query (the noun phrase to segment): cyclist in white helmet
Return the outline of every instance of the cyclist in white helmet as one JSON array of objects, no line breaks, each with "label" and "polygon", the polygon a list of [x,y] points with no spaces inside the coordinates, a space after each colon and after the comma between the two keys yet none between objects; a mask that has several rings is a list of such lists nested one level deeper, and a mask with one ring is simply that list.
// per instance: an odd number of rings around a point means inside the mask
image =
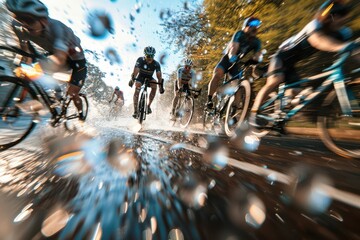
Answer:
[{"label": "cyclist in white helmet", "polygon": [[[84,121],[84,116],[82,112],[82,103],[79,96],[79,92],[84,83],[87,73],[87,69],[86,62],[83,50],[80,44],[80,40],[71,29],[59,21],[49,17],[47,8],[40,0],[6,0],[6,6],[14,19],[12,22],[12,27],[19,40],[21,48],[25,51],[31,53],[36,53],[35,49],[30,42],[35,43],[46,51],[52,55],[47,58],[39,60],[40,67],[46,72],[54,72],[59,70],[66,66],[72,68],[72,73],[67,93],[74,101],[79,113],[79,119]],[[29,64],[32,62],[31,58],[23,58]]]},{"label": "cyclist in white helmet", "polygon": [[194,70],[192,69],[193,63],[191,59],[185,59],[184,64],[184,66],[179,68],[177,71],[177,78],[174,84],[174,97],[172,103],[172,109],[170,113],[170,119],[173,120],[175,119],[175,114],[174,112],[179,98],[180,92],[181,91],[185,91],[189,89],[189,85],[192,86],[192,85],[195,81],[196,74]]}]

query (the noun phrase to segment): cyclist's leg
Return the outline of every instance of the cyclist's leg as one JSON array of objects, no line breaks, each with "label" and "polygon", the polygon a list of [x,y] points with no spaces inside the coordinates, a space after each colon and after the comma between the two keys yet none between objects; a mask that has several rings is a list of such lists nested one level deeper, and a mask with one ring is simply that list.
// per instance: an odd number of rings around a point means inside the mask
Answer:
[{"label": "cyclist's leg", "polygon": [[82,111],[83,111],[82,104],[82,102],[79,96],[79,93],[81,89],[84,84],[87,74],[87,70],[86,61],[84,58],[83,60],[71,61],[69,63],[72,70],[73,70],[72,73],[67,92],[68,96],[72,99],[79,113],[79,118],[82,119],[84,118]]},{"label": "cyclist's leg", "polygon": [[251,112],[257,112],[264,98],[272,91],[281,83],[285,80],[284,79],[283,64],[281,59],[274,57],[270,62],[270,64],[268,72],[268,77],[266,83],[261,89],[258,93],[255,99],[254,103],[252,107]]},{"label": "cyclist's leg", "polygon": [[142,85],[144,81],[143,79],[136,79],[135,85],[135,89],[133,97],[134,112],[133,117],[135,117],[136,119],[138,107],[138,101],[139,95],[141,88]]},{"label": "cyclist's leg", "polygon": [[231,65],[230,63],[227,55],[225,55],[216,66],[213,72],[213,75],[211,80],[208,86],[208,105],[207,103],[208,108],[212,108],[212,97],[216,90],[219,85],[220,82],[227,70]]},{"label": "cyclist's leg", "polygon": [[152,102],[153,102],[154,97],[156,96],[157,84],[155,84],[156,82],[155,78],[154,80],[153,78],[150,82],[151,91],[149,96],[148,109],[148,113],[151,113],[152,111],[150,107]]},{"label": "cyclist's leg", "polygon": [[179,96],[179,92],[178,81],[176,80],[174,84],[174,97],[172,102],[172,106],[171,115],[174,115],[174,113],[176,106],[178,102]]}]

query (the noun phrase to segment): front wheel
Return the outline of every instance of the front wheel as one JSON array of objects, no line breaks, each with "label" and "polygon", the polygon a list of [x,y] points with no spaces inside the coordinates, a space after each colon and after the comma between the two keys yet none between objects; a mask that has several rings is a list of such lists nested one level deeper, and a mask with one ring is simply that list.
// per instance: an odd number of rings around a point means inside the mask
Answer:
[{"label": "front wheel", "polygon": [[226,110],[224,128],[226,135],[230,137],[234,135],[236,128],[240,126],[244,121],[246,117],[250,103],[251,93],[251,83],[247,80],[243,80],[240,84],[239,88],[235,94],[229,99]]},{"label": "front wheel", "polygon": [[346,116],[342,113],[341,108],[334,90],[330,93],[325,100],[322,109],[324,109],[319,116],[317,125],[320,131],[320,138],[329,149],[338,154],[345,157],[356,158],[360,158],[360,84],[351,84],[346,86],[347,95],[350,101],[351,109],[351,116]]},{"label": "front wheel", "polygon": [[22,79],[8,76],[2,76],[0,79],[0,151],[7,149],[21,142],[34,128],[39,120],[36,110],[42,108],[42,104],[38,100],[37,96],[34,91],[30,86],[29,83]]},{"label": "front wheel", "polygon": [[[78,112],[78,111],[73,101],[74,100],[71,100],[66,110],[65,119],[64,123],[66,130],[70,131],[72,132],[77,130],[78,126],[80,123]],[[82,103],[82,110],[84,118],[83,121],[85,121],[87,117],[88,113],[88,107],[89,107],[87,98],[85,94],[81,94],[80,92],[79,96]]]},{"label": "front wheel", "polygon": [[146,104],[147,97],[145,93],[142,93],[141,96],[140,100],[138,104],[138,120],[141,125],[146,118],[147,105]]},{"label": "front wheel", "polygon": [[179,119],[180,127],[184,128],[188,126],[191,121],[194,111],[194,102],[193,98],[189,97],[185,97],[181,103],[180,104],[179,108],[177,108],[175,114],[176,114],[176,118]]}]

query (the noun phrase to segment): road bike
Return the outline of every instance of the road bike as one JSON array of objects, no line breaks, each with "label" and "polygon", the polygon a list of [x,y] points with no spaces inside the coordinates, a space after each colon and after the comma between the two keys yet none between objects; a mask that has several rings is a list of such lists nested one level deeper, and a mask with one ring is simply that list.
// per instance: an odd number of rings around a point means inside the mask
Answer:
[{"label": "road bike", "polygon": [[225,78],[221,86],[218,87],[212,98],[212,102],[214,103],[214,107],[211,109],[206,108],[204,112],[203,121],[203,126],[205,131],[213,130],[217,133],[224,133],[230,137],[234,136],[236,128],[245,121],[249,107],[252,93],[252,82],[263,76],[245,76],[244,73],[249,71],[254,65],[247,64],[244,62],[238,61],[232,66],[240,65],[238,73],[233,77],[229,79]]},{"label": "road bike", "polygon": [[151,82],[149,81],[153,79],[146,78],[144,79],[144,83],[141,87],[140,94],[140,96],[137,107],[137,118],[139,123],[140,123],[141,125],[146,118],[147,113],[148,115],[148,107],[147,109],[148,104],[147,103],[148,99],[148,95],[147,88],[150,87],[150,84],[159,84],[160,86],[160,83],[155,82]]},{"label": "road bike", "polygon": [[[180,127],[184,128],[188,126],[192,119],[194,112],[194,96],[197,98],[200,94],[202,89],[198,90],[192,89],[187,85],[183,85],[183,86],[179,91],[179,95],[176,107],[175,108],[174,113],[173,126],[175,126],[177,122],[178,124],[179,122]],[[193,94],[190,93],[192,92]]]},{"label": "road bike", "polygon": [[[26,64],[22,64],[15,69],[16,76],[0,75],[0,151],[7,149],[21,142],[33,131],[35,127],[41,120],[41,112],[46,108],[49,112],[51,116],[50,125],[57,128],[62,122],[68,131],[76,131],[79,120],[78,112],[71,98],[66,94],[60,97],[55,97],[55,90],[45,90],[38,80],[40,76],[47,77],[35,67]],[[25,52],[15,47],[4,46],[0,46],[0,49],[8,51],[28,57],[35,58],[45,57],[44,56],[31,54]],[[85,94],[79,94],[83,107],[83,117],[82,121],[86,119],[88,112],[88,101]]]},{"label": "road bike", "polygon": [[[353,79],[344,75],[344,62],[350,57],[351,53],[347,52],[341,54],[339,58],[329,67],[322,73],[314,76],[302,79],[292,83],[284,83],[280,85],[277,92],[272,92],[261,105],[256,118],[256,122],[261,124],[257,129],[253,131],[257,136],[262,137],[273,130],[280,131],[284,129],[286,123],[301,110],[313,103],[317,111],[315,120],[319,132],[320,138],[327,147],[334,152],[342,156],[356,158],[360,158],[360,139],[355,137],[360,136],[360,79]],[[303,89],[295,98],[290,101],[285,94],[286,89],[302,88]],[[352,73],[360,73],[359,68],[352,71]],[[303,88],[305,84],[314,86]]]}]

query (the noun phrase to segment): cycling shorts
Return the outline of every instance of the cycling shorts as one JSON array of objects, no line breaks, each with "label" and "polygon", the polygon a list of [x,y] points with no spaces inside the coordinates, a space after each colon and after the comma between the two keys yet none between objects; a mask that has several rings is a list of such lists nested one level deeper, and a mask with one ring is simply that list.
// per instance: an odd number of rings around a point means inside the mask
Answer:
[{"label": "cycling shorts", "polygon": [[71,69],[72,69],[72,73],[70,81],[70,84],[72,84],[81,88],[84,85],[87,74],[87,69],[86,60],[84,59],[80,60],[70,60],[68,63]]}]

